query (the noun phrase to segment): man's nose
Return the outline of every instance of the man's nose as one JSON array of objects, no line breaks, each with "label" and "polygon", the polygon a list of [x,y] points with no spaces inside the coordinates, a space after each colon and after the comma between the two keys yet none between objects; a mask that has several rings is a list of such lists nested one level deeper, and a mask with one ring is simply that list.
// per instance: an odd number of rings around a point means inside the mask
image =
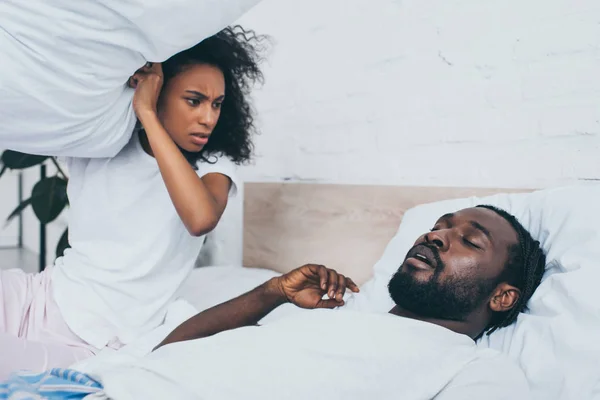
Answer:
[{"label": "man's nose", "polygon": [[443,251],[447,250],[448,245],[449,241],[447,237],[448,233],[448,230],[436,230],[430,232],[425,235],[425,238],[427,243],[435,246],[439,249]]}]

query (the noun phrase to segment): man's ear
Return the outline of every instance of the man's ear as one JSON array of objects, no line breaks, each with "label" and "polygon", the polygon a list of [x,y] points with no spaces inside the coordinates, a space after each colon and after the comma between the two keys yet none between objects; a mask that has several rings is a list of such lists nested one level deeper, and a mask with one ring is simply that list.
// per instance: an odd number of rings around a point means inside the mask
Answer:
[{"label": "man's ear", "polygon": [[490,309],[495,312],[505,312],[510,310],[514,307],[521,295],[521,293],[519,289],[509,284],[504,282],[499,284],[494,291],[490,300],[489,305]]}]

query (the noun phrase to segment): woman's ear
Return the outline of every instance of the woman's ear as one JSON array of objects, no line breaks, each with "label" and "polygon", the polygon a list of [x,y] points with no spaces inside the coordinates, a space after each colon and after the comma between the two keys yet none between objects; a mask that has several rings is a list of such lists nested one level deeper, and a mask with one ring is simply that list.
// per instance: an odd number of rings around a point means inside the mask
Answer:
[{"label": "woman's ear", "polygon": [[507,283],[500,283],[496,288],[490,300],[489,306],[492,311],[497,312],[505,312],[511,310],[516,304],[520,297],[521,293],[519,289]]}]

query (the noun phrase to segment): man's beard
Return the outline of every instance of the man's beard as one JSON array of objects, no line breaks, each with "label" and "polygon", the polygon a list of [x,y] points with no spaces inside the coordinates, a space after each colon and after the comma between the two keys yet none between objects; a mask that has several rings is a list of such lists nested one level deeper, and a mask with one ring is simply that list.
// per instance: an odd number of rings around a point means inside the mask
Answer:
[{"label": "man's beard", "polygon": [[[468,315],[476,309],[491,293],[497,284],[497,279],[478,279],[472,276],[449,276],[440,282],[440,275],[444,268],[444,263],[438,262],[436,269],[430,278],[425,282],[418,281],[401,267],[394,275],[388,285],[388,290],[393,301],[402,308],[421,317],[447,320],[464,321]],[[439,256],[436,248],[430,247],[439,261]]]}]

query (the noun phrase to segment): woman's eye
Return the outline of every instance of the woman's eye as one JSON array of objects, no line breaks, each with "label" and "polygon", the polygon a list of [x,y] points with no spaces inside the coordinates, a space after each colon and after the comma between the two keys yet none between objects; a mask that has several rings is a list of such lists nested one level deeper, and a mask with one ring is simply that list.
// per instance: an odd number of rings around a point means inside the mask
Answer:
[{"label": "woman's eye", "polygon": [[220,109],[222,107],[222,103],[214,103],[214,108]]},{"label": "woman's eye", "polygon": [[192,106],[196,106],[200,104],[200,101],[197,99],[187,99],[188,104],[190,104]]}]

